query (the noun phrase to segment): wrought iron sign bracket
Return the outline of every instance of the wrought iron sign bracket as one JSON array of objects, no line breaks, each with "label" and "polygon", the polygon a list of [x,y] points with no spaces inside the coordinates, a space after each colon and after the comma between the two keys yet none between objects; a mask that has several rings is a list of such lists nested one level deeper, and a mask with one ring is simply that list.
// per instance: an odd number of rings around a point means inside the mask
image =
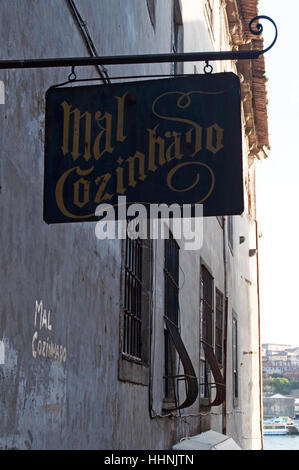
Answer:
[{"label": "wrought iron sign bracket", "polygon": [[259,20],[267,20],[271,22],[275,29],[275,36],[273,41],[266,49],[260,50],[225,51],[205,52],[179,53],[154,54],[138,55],[107,56],[99,57],[78,57],[58,58],[36,59],[12,60],[0,60],[0,69],[16,69],[35,68],[58,67],[92,66],[99,65],[124,65],[133,64],[187,62],[198,62],[203,61],[207,63],[211,61],[228,60],[241,60],[256,59],[267,51],[272,48],[277,38],[277,27],[274,21],[268,16],[260,15],[255,17],[250,21],[249,26],[250,34],[259,35],[263,33],[263,27]]}]

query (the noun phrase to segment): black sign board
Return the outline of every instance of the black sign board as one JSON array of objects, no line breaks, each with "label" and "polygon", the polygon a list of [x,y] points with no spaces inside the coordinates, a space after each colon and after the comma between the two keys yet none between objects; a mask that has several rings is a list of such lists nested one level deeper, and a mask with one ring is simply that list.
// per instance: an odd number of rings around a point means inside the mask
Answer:
[{"label": "black sign board", "polygon": [[45,183],[44,190],[44,219],[47,223],[96,221],[95,212],[98,205],[105,202],[117,208],[118,196],[126,196],[127,206],[133,203],[152,204],[203,204],[203,216],[242,214],[243,210],[243,188],[240,101],[240,85],[238,77],[232,73],[221,73],[93,86],[79,86],[49,89],[46,95]]}]

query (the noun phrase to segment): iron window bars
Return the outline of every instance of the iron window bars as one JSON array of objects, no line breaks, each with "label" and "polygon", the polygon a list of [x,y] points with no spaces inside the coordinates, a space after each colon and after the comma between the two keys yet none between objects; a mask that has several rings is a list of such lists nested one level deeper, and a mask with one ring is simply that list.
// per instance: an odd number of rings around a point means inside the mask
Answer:
[{"label": "iron window bars", "polygon": [[[213,278],[209,272],[203,264],[201,267],[201,281],[200,279],[201,287],[201,341],[202,345],[205,344],[209,347],[213,349]],[[201,383],[202,395],[206,397],[210,396],[210,388],[208,384],[208,378],[210,374],[208,365],[206,359],[201,361],[201,365],[202,369],[201,377],[205,377],[204,383]]]},{"label": "iron window bars", "polygon": [[[179,246],[170,232],[170,238],[165,240],[165,253],[164,266],[165,288],[165,328],[164,332],[165,342],[165,400],[173,405],[172,410],[179,410],[191,406],[195,401],[198,395],[198,384],[196,375],[190,358],[181,338],[179,331]],[[184,380],[185,388],[185,398],[183,402],[179,404],[179,382]],[[183,367],[184,373],[180,374],[176,371],[178,364],[178,357]],[[168,411],[171,409],[167,407]]]},{"label": "iron window bars", "polygon": [[232,329],[232,344],[233,352],[232,350],[233,360],[233,396],[234,398],[238,398],[238,341],[237,337],[238,331],[237,322],[236,318],[233,318]]},{"label": "iron window bars", "polygon": [[124,327],[123,350],[124,353],[135,358],[142,359],[142,339],[141,341],[142,316],[142,240],[138,239],[132,239],[126,236],[125,263],[125,281],[124,304]]},{"label": "iron window bars", "polygon": [[[214,353],[214,349],[213,345],[214,339],[213,335],[214,319],[213,301],[214,281],[211,275],[203,264],[201,267],[201,345],[204,356],[204,360],[202,359],[199,361],[203,370],[200,375],[201,378],[200,385],[203,397],[208,399],[208,406],[217,406],[224,402],[226,390],[225,381],[219,368],[219,364],[217,358]],[[216,394],[212,402],[211,400],[211,392],[212,388],[216,388]],[[211,373],[213,376],[214,382],[210,381]]]},{"label": "iron window bars", "polygon": [[[171,233],[169,239],[165,239],[164,247],[165,251],[164,258],[164,272],[165,292],[164,309],[166,318],[169,319],[172,324],[178,327],[179,295],[179,247]],[[176,356],[175,349],[170,337],[170,334],[167,328],[164,330],[165,340],[164,345],[165,359],[165,398],[171,400],[176,400],[176,384],[174,379],[176,364]]]},{"label": "iron window bars", "polygon": [[222,293],[217,289],[216,290],[216,311],[215,334],[215,354],[219,365],[223,365],[223,315],[224,301],[224,297]]}]

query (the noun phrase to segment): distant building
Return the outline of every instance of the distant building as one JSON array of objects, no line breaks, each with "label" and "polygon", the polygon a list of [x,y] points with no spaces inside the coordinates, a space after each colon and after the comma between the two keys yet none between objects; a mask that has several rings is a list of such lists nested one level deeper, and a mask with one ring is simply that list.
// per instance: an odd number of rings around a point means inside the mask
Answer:
[{"label": "distant building", "polygon": [[298,356],[299,348],[297,347],[293,347],[288,345],[268,343],[262,345],[262,366],[263,370],[270,374],[279,374],[288,375],[290,378],[295,377],[299,374],[299,354]]},{"label": "distant building", "polygon": [[265,351],[272,351],[274,352],[283,351],[287,349],[294,349],[292,345],[283,344],[277,343],[264,343],[263,342],[262,347]]},{"label": "distant building", "polygon": [[275,354],[276,354],[279,352],[284,351],[293,347],[290,345],[283,344],[269,343],[263,343],[262,346],[263,355],[268,356]]},{"label": "distant building", "polygon": [[284,396],[279,394],[276,394],[270,397],[264,397],[263,402],[263,414],[264,418],[269,418],[281,416],[287,416],[291,418],[295,418],[295,398],[291,397]]}]

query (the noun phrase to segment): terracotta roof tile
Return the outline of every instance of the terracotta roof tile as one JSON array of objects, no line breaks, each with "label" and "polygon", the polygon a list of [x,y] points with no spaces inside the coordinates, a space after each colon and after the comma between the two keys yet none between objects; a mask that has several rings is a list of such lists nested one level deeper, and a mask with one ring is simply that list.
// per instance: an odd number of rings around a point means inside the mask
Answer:
[{"label": "terracotta roof tile", "polygon": [[[269,148],[268,127],[267,102],[265,67],[264,57],[262,54],[259,58],[252,61],[252,82],[253,102],[255,114],[255,121],[258,140],[258,146],[261,147],[265,146]],[[252,33],[249,28],[249,23],[254,17],[258,15],[257,0],[238,0],[245,35],[247,40],[251,40],[253,49],[263,49],[263,38]],[[254,29],[255,24],[253,24]]]}]

